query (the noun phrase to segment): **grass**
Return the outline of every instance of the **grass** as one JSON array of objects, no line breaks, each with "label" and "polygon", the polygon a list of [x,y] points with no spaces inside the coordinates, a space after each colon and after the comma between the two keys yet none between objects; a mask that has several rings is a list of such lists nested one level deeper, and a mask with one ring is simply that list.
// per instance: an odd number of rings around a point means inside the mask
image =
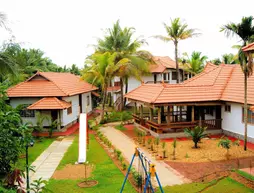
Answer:
[{"label": "grass", "polygon": [[[177,185],[165,187],[163,189],[165,193],[186,193],[184,192],[193,193],[201,192],[206,193],[230,193],[254,193],[254,191],[250,189],[228,177],[224,179],[223,179],[216,184],[216,182],[215,180],[208,183],[194,183],[179,185]],[[156,193],[160,193],[159,189]]]},{"label": "grass", "polygon": [[[124,176],[114,164],[103,149],[94,138],[94,135],[90,135],[89,148],[87,155],[87,160],[91,163],[95,165],[95,169],[92,173],[92,177],[91,178],[96,180],[100,183],[97,186],[85,189],[79,188],[76,183],[83,181],[83,179],[73,180],[65,179],[67,180],[62,180],[50,179],[49,184],[48,182],[47,188],[51,190],[55,193],[63,193],[68,192],[83,193],[83,192],[90,193],[112,193],[119,192],[123,181],[124,180]],[[76,137],[73,143],[65,154],[57,169],[61,169],[67,164],[73,164],[78,158],[78,137]],[[128,181],[125,187],[124,191],[130,193],[134,193],[135,191]]]},{"label": "grass", "polygon": [[[41,138],[40,140],[36,139],[33,147],[29,147],[28,151],[29,155],[28,160],[29,164],[31,165],[36,159],[44,150],[48,148],[55,139],[56,138]],[[26,159],[24,158],[20,158],[17,163],[17,168],[20,168],[25,169],[25,163]],[[24,153],[25,155],[25,152]]]},{"label": "grass", "polygon": [[121,131],[126,131],[127,129],[121,124],[116,126],[115,127],[115,128]]},{"label": "grass", "polygon": [[214,186],[213,186],[203,192],[206,193],[213,193],[217,192],[222,193],[230,193],[228,192],[235,193],[254,193],[254,190],[252,190],[246,187],[242,184],[239,183],[232,179],[228,177],[220,181]]},{"label": "grass", "polygon": [[240,170],[236,170],[236,172],[240,175],[241,175],[246,178],[250,180],[253,180],[254,182],[254,176],[253,176],[250,174]]}]

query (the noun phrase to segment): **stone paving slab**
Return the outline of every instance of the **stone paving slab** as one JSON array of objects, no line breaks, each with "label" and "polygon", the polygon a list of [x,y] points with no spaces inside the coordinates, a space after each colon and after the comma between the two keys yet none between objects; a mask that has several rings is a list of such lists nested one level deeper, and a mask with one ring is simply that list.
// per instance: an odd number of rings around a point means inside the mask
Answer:
[{"label": "stone paving slab", "polygon": [[[108,126],[109,127],[101,127],[100,130],[112,143],[116,148],[120,150],[125,158],[130,162],[134,153],[135,148],[136,146],[133,140],[131,139],[120,131],[119,131],[112,127]],[[142,152],[149,158],[156,167],[156,171],[159,177],[162,186],[169,186],[178,184],[182,184],[187,182],[191,181],[185,178],[175,170],[166,164],[162,161],[155,160],[148,152],[141,147]],[[137,170],[139,165],[137,157],[136,159],[135,157],[134,166]]]},{"label": "stone paving slab", "polygon": [[[44,180],[49,180],[53,174],[63,157],[65,153],[69,147],[72,143],[74,138],[72,137],[67,137],[60,141],[55,141],[30,165],[35,167],[34,168],[35,172],[31,172],[29,173],[30,179],[30,183],[41,178]],[[26,187],[26,184],[24,184],[24,187]],[[26,180],[23,181],[26,182]]]}]

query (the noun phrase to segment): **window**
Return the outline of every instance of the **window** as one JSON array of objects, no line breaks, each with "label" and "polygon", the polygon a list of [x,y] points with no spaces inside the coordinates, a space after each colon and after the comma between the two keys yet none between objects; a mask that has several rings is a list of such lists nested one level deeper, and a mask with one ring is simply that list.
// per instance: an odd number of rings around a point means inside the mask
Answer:
[{"label": "window", "polygon": [[163,79],[166,80],[167,80],[167,74],[165,73],[163,73]]},{"label": "window", "polygon": [[87,106],[91,105],[90,104],[90,98],[91,97],[87,96]]},{"label": "window", "polygon": [[231,112],[231,105],[225,105],[225,112]]},{"label": "window", "polygon": [[177,80],[177,77],[176,72],[172,72],[172,80]]},{"label": "window", "polygon": [[72,103],[73,102],[69,102],[71,105],[68,109],[67,107],[67,114],[69,114],[67,115],[72,114]]},{"label": "window", "polygon": [[[254,113],[250,110],[248,108],[248,112],[247,115],[248,113],[247,118],[247,122],[250,124],[254,124]],[[244,108],[242,108],[242,122],[244,122]]]},{"label": "window", "polygon": [[157,81],[157,74],[154,74],[154,83],[158,82]]},{"label": "window", "polygon": [[20,111],[20,116],[23,117],[35,117],[35,111],[33,110],[29,110],[26,108],[32,104],[25,104],[21,106],[25,107],[21,110]]}]

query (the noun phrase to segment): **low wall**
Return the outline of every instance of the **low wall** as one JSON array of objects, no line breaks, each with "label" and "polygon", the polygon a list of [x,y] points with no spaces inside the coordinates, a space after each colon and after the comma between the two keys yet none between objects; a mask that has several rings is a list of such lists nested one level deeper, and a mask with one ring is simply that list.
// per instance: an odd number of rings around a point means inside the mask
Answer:
[{"label": "low wall", "polygon": [[[243,135],[232,132],[225,130],[223,130],[223,133],[226,135],[231,136],[235,138],[242,139],[240,140],[244,140],[244,136]],[[254,138],[248,137],[247,136],[247,141],[253,143],[254,143]]]}]

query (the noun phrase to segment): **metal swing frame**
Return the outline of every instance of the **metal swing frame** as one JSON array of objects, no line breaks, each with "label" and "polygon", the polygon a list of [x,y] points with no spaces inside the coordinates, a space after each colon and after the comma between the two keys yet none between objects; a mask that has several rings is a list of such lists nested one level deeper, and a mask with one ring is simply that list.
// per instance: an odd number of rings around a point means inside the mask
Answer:
[{"label": "metal swing frame", "polygon": [[[124,188],[129,174],[134,161],[135,157],[138,157],[140,161],[145,172],[146,178],[147,176],[146,180],[143,193],[146,193],[148,186],[151,189],[152,193],[155,193],[153,186],[152,188],[151,177],[155,176],[159,186],[161,193],[165,193],[164,192],[161,185],[158,175],[155,169],[155,165],[148,159],[140,149],[136,147],[135,149],[135,153],[134,153],[130,164],[123,183],[121,188],[120,193],[123,193]],[[146,168],[144,163],[143,160],[144,159],[148,162],[149,166],[149,170],[148,172],[148,168]]]}]

